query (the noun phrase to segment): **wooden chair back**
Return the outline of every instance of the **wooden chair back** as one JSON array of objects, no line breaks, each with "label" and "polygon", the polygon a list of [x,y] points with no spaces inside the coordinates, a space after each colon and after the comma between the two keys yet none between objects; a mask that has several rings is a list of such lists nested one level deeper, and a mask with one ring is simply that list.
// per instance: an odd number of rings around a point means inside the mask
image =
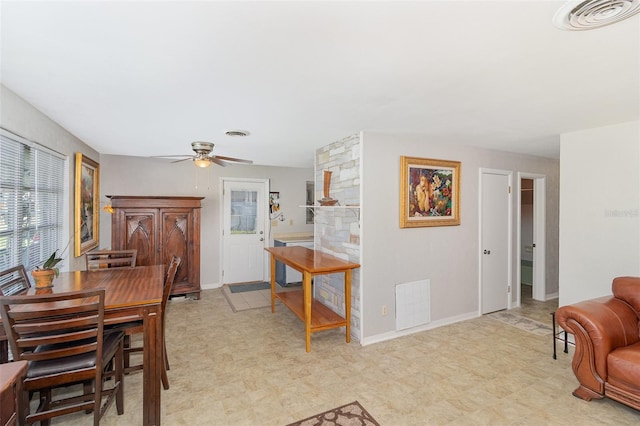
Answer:
[{"label": "wooden chair back", "polygon": [[23,265],[19,265],[1,272],[0,273],[0,295],[5,296],[10,296],[25,293],[29,289],[31,285],[25,269]]},{"label": "wooden chair back", "polygon": [[90,410],[100,414],[101,396],[104,306],[105,294],[104,288],[57,294],[0,297],[0,312],[14,359],[30,361],[29,369],[22,388],[26,392],[46,389],[49,393],[51,388],[73,383],[86,382],[95,382],[95,393],[82,401],[73,403],[68,411],[55,413],[59,408],[44,408],[41,412],[27,416],[30,423],[73,411]]},{"label": "wooden chair back", "polygon": [[98,250],[86,253],[86,270],[96,270],[104,268],[136,267],[137,249],[132,249],[130,250]]}]

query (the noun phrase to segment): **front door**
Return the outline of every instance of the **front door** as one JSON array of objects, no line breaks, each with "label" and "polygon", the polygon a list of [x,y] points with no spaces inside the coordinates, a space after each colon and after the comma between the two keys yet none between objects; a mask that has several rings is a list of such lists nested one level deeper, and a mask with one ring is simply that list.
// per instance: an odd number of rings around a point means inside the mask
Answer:
[{"label": "front door", "polygon": [[509,248],[510,208],[509,177],[507,173],[482,171],[481,180],[481,244],[480,248],[481,252],[481,313],[486,314],[507,308],[510,295],[509,282]]},{"label": "front door", "polygon": [[268,244],[267,232],[268,186],[268,180],[223,180],[223,265],[222,278],[223,284],[258,281],[264,281],[266,276],[266,258],[267,254],[264,249]]}]

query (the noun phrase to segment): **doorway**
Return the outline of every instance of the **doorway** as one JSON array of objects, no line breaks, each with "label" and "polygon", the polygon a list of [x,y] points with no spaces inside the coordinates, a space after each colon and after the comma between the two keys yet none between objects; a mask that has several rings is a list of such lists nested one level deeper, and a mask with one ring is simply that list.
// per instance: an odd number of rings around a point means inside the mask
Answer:
[{"label": "doorway", "polygon": [[512,174],[508,171],[480,169],[480,213],[479,217],[480,243],[479,263],[480,267],[480,292],[479,296],[481,315],[509,308],[511,307],[511,230],[512,226],[511,189]]},{"label": "doorway", "polygon": [[517,231],[516,276],[518,284],[517,306],[521,305],[524,296],[533,300],[546,301],[545,266],[545,200],[546,180],[544,175],[522,173],[518,173],[518,207],[516,227]]},{"label": "doorway", "polygon": [[266,248],[269,242],[267,237],[269,228],[268,209],[269,180],[231,179],[222,178],[222,185],[223,203],[221,203],[222,213],[222,248],[221,252],[222,260],[221,283],[228,284],[246,282],[264,281],[268,275]]}]

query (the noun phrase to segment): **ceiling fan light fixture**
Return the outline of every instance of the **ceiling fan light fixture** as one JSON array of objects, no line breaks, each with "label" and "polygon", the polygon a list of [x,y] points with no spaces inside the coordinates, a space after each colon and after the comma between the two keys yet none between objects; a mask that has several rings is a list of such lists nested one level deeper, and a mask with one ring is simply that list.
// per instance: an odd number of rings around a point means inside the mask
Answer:
[{"label": "ceiling fan light fixture", "polygon": [[640,0],[568,0],[561,6],[555,14],[552,21],[555,26],[560,29],[577,31],[588,30],[598,28],[618,22],[630,17],[640,12]]},{"label": "ceiling fan light fixture", "polygon": [[211,161],[209,159],[205,158],[194,158],[194,160],[193,160],[195,165],[201,168],[206,168],[210,166],[211,165]]}]

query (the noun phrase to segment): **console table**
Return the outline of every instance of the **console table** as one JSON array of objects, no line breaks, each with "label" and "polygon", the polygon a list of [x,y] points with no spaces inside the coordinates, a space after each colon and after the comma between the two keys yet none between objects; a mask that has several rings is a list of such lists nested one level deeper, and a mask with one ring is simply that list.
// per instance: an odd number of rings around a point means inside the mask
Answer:
[{"label": "console table", "polygon": [[[361,266],[356,263],[348,262],[325,253],[300,246],[291,246],[289,247],[269,247],[264,249],[271,254],[271,303],[272,313],[275,312],[275,302],[277,298],[305,323],[306,341],[306,352],[310,352],[310,333],[346,326],[346,342],[350,343],[351,291],[351,278],[352,270]],[[331,309],[312,297],[311,278],[316,275],[337,273],[344,272],[345,317],[340,316]],[[276,261],[279,261],[301,272],[303,276],[302,291],[275,292]]]}]

